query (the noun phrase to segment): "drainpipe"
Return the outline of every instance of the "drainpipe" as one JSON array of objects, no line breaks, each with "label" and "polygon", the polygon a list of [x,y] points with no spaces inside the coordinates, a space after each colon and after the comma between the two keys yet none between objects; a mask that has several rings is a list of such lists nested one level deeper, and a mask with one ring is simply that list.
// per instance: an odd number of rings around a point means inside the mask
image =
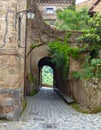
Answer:
[{"label": "drainpipe", "polygon": [[25,45],[24,58],[24,97],[26,97],[26,58],[27,46],[27,16],[26,18],[26,25],[25,38]]}]

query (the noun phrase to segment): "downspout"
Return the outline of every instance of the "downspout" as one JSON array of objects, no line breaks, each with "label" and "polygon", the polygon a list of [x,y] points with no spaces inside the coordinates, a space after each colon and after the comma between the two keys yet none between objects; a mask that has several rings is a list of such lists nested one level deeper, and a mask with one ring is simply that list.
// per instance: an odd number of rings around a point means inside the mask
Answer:
[{"label": "downspout", "polygon": [[27,79],[26,74],[26,59],[27,47],[27,15],[26,17],[26,25],[25,38],[25,45],[24,58],[24,97],[26,97],[27,91],[26,83]]}]

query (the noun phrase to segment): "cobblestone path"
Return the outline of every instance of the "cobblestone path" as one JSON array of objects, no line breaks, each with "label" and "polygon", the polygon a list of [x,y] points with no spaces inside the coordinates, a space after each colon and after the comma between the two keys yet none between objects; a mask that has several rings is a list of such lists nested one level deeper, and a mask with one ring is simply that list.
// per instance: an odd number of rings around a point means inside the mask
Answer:
[{"label": "cobblestone path", "polygon": [[66,104],[53,90],[54,89],[49,89],[41,88],[41,89],[38,94],[37,94],[33,97],[28,97],[27,99],[28,101],[27,108],[23,114],[19,122],[0,122],[0,130],[101,130],[101,113],[97,114],[82,114],[76,111]]}]

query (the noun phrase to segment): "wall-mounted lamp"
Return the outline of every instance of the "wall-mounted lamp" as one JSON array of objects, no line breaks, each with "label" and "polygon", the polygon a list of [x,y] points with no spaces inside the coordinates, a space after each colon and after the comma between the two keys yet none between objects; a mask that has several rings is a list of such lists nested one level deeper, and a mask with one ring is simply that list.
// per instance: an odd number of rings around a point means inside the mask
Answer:
[{"label": "wall-mounted lamp", "polygon": [[[33,20],[35,16],[35,13],[30,10],[32,9],[28,10],[23,10],[16,13],[15,26],[16,28],[16,25],[18,25],[18,44],[19,42],[18,47],[23,48],[25,47],[21,46],[21,41],[22,37],[21,39],[22,34],[21,36],[22,31],[21,33],[22,27],[22,23],[23,25],[22,21],[24,16],[24,20],[26,21],[26,25],[27,27],[27,20]],[[25,19],[26,16],[26,20]],[[17,23],[18,23],[19,24],[17,24]],[[26,31],[27,31],[27,30],[26,29]],[[27,34],[26,33],[26,35],[27,35]]]},{"label": "wall-mounted lamp", "polygon": [[21,19],[22,19],[24,14],[26,15],[28,19],[34,19],[35,15],[35,13],[30,10],[22,10],[24,11],[20,11],[16,13],[17,18],[19,15],[22,15]]},{"label": "wall-mounted lamp", "polygon": [[27,13],[27,18],[30,19],[34,19],[35,15],[33,12],[27,12],[26,15]]}]

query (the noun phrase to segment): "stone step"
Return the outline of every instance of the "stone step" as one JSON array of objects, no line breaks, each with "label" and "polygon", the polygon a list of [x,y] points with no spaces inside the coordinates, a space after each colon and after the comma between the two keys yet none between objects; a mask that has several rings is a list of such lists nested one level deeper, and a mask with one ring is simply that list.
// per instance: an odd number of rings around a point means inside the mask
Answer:
[{"label": "stone step", "polygon": [[54,88],[57,93],[69,104],[75,102],[72,98],[59,91],[59,89],[55,88]]}]

